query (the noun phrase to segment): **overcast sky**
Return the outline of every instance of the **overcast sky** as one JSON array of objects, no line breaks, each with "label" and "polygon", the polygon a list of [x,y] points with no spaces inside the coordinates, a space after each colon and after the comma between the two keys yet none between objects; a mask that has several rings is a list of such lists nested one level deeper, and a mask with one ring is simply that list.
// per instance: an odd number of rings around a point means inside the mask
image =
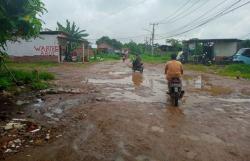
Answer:
[{"label": "overcast sky", "polygon": [[[208,18],[212,17],[230,5],[237,2],[239,0],[64,0],[42,0],[45,4],[48,11],[42,18],[45,23],[44,27],[55,30],[57,21],[64,24],[66,19],[73,21],[82,29],[86,29],[90,35],[88,38],[91,42],[95,42],[96,39],[106,35],[112,38],[115,38],[123,42],[126,42],[132,40],[138,42],[144,42],[145,38],[149,36],[150,32],[145,30],[152,30],[152,28],[149,24],[153,22],[161,22],[156,28],[156,42],[163,44],[166,38],[179,34],[195,27],[203,22]],[[176,36],[174,38],[182,39],[197,38],[241,38],[250,32],[250,4],[245,6],[213,21],[206,25],[187,33]],[[240,0],[242,1],[234,6],[234,7],[238,6],[249,1],[250,0]]]}]

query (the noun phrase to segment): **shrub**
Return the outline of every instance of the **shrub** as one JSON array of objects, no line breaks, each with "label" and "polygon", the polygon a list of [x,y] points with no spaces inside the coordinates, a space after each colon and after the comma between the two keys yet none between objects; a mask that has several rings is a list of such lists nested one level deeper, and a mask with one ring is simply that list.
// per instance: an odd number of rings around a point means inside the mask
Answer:
[{"label": "shrub", "polygon": [[11,82],[8,78],[4,77],[2,78],[0,78],[0,90],[4,90],[11,86],[12,83]]},{"label": "shrub", "polygon": [[158,55],[154,55],[145,54],[141,55],[143,61],[149,63],[166,63],[169,59],[170,61],[170,54]]},{"label": "shrub", "polygon": [[233,65],[229,65],[225,66],[225,68],[220,70],[219,73],[226,76],[238,76],[244,78],[250,78],[250,65],[242,64],[231,64]]},{"label": "shrub", "polygon": [[55,76],[51,73],[46,72],[42,72],[40,73],[39,74],[39,79],[44,80],[46,81],[55,79]]},{"label": "shrub", "polygon": [[[32,85],[30,86],[34,89],[43,89],[48,88],[48,84],[45,82],[41,82],[44,81],[52,80],[55,78],[53,74],[46,72],[40,72],[33,70],[34,71],[18,70],[11,70],[11,71],[15,78],[17,82],[20,82],[21,84]],[[15,83],[10,74],[6,71],[4,72],[0,72],[0,90],[4,90],[9,88],[10,87],[15,84]]]},{"label": "shrub", "polygon": [[38,82],[33,82],[32,85],[32,89],[36,90],[40,90],[47,89],[48,88],[48,84],[46,82],[42,82],[40,81]]},{"label": "shrub", "polygon": [[14,75],[17,81],[20,81],[26,84],[30,83],[35,80],[35,76],[30,72],[21,70],[13,70],[12,72]]}]

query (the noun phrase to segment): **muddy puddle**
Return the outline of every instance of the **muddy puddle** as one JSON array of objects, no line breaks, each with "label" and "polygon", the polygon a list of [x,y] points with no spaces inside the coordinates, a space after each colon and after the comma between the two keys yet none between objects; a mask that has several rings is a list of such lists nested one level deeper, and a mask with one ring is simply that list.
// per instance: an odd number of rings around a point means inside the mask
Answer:
[{"label": "muddy puddle", "polygon": [[50,119],[54,121],[59,121],[62,116],[63,116],[64,112],[71,109],[79,106],[82,102],[83,101],[79,98],[70,98],[72,99],[67,99],[62,101],[62,99],[54,100],[54,102],[49,102],[45,101],[45,102],[41,99],[37,99],[35,103],[30,105],[31,108],[35,109],[35,111]]},{"label": "muddy puddle", "polygon": [[[121,76],[117,79],[99,79],[89,78],[87,82],[97,85],[105,85],[109,98],[115,100],[131,101],[142,102],[146,102],[150,103],[151,102],[166,103],[167,99],[167,94],[166,96],[167,88],[167,84],[165,78],[165,74],[159,73],[145,72],[143,74],[135,72],[136,73],[125,71],[119,71],[117,72],[110,72],[109,75]],[[225,93],[225,91],[229,91],[226,93],[230,93],[230,91],[226,89],[209,85],[204,78],[200,75],[193,77],[189,77],[188,79],[184,78],[183,82],[183,86],[184,90],[188,88],[200,91],[208,92],[213,95],[219,95]]]},{"label": "muddy puddle", "polygon": [[217,98],[217,100],[226,102],[235,103],[250,103],[250,99],[241,99],[227,98],[229,99],[221,98]]},{"label": "muddy puddle", "polygon": [[166,95],[167,85],[165,81],[164,75],[151,75],[143,73],[143,74],[135,72],[135,73],[118,72],[112,73],[114,72],[108,74],[123,75],[129,74],[127,75],[130,75],[119,79],[88,79],[88,82],[93,84],[100,85],[106,85],[106,89],[109,94],[108,97],[109,98],[113,100],[133,101],[140,102],[159,102],[163,103],[166,102]]}]

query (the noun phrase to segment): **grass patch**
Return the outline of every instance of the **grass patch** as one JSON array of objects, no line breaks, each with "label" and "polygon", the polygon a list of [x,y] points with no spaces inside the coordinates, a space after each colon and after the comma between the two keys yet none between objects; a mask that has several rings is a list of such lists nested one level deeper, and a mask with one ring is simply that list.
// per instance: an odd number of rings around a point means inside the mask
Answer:
[{"label": "grass patch", "polygon": [[250,65],[244,64],[231,64],[233,65],[228,65],[223,68],[224,69],[219,69],[218,73],[221,75],[234,77],[238,76],[242,78],[250,79]]},{"label": "grass patch", "polygon": [[41,70],[45,70],[51,67],[58,66],[59,64],[55,62],[41,62],[27,63],[19,62],[21,63],[8,61],[7,63],[6,61],[6,64],[9,68],[14,69],[20,69],[27,70],[34,69]]},{"label": "grass patch", "polygon": [[207,66],[201,65],[185,64],[184,67],[185,69],[190,70],[202,72],[215,73],[219,75],[233,77],[238,77],[248,79],[250,79],[250,65],[244,64],[232,64],[223,66],[215,65]]},{"label": "grass patch", "polygon": [[39,77],[41,80],[45,80],[46,81],[55,79],[55,76],[51,73],[45,72],[41,72],[39,73]]},{"label": "grass patch", "polygon": [[[13,74],[18,83],[23,84],[32,88],[33,89],[43,89],[48,88],[48,84],[47,81],[55,79],[55,77],[52,73],[44,72],[47,70],[52,67],[60,65],[58,63],[48,62],[42,61],[44,62],[36,62],[28,63],[20,62],[20,63],[7,60],[6,59],[6,64],[9,69]],[[0,71],[0,90],[9,90],[15,87],[15,82],[12,78],[7,71]]]},{"label": "grass patch", "polygon": [[0,90],[4,90],[10,87],[12,84],[11,80],[9,80],[9,79],[5,77],[1,77],[0,80]]},{"label": "grass patch", "polygon": [[184,70],[187,69],[185,70],[190,70],[202,72],[208,72],[209,68],[210,67],[198,64],[197,65],[189,64],[185,64],[184,66]]},{"label": "grass patch", "polygon": [[[53,74],[46,72],[40,72],[27,70],[23,70],[11,69],[10,70],[14,76],[17,81],[18,82],[25,85],[33,87],[31,88],[34,89],[41,89],[48,88],[48,84],[46,81],[52,80],[55,78]],[[15,82],[7,71],[2,71],[0,74],[0,90],[7,90],[14,86],[15,86]]]},{"label": "grass patch", "polygon": [[31,85],[32,89],[36,90],[40,90],[47,89],[49,86],[47,82],[37,81],[39,82],[33,82]]},{"label": "grass patch", "polygon": [[141,54],[142,61],[146,63],[156,64],[165,63],[169,60],[170,60],[170,54],[158,55],[153,55],[143,54],[142,56]]}]

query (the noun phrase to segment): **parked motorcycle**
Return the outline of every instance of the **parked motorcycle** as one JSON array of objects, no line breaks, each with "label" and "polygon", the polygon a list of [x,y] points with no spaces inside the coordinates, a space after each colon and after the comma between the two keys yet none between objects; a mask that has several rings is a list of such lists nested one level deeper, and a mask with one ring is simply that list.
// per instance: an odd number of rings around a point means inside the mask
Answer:
[{"label": "parked motorcycle", "polygon": [[183,97],[184,93],[184,91],[182,89],[182,84],[180,78],[173,78],[169,83],[169,90],[168,94],[170,95],[171,101],[174,106],[178,106],[179,102],[179,100]]}]

